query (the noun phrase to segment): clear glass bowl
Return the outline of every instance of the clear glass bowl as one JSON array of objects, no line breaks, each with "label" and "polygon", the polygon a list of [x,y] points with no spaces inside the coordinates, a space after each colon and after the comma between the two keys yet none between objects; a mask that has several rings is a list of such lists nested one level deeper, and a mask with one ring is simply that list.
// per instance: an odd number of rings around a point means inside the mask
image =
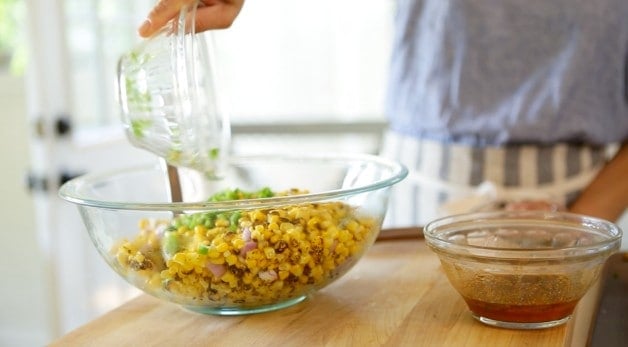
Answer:
[{"label": "clear glass bowl", "polygon": [[[191,172],[180,176],[185,198],[183,202],[171,204],[167,179],[161,167],[143,167],[99,174],[89,174],[69,181],[60,188],[59,196],[77,205],[88,232],[100,254],[113,269],[130,283],[147,293],[198,312],[223,315],[245,314],[275,310],[295,304],[344,275],[373,243],[380,230],[387,206],[390,187],[407,176],[407,169],[400,164],[370,155],[270,155],[230,158],[226,178],[222,180],[208,180]],[[232,189],[228,196],[235,195],[233,189],[267,192],[265,186],[275,192],[288,191],[294,188],[310,191],[304,194],[226,201],[206,201],[210,195]]]},{"label": "clear glass bowl", "polygon": [[141,42],[119,58],[117,69],[117,87],[122,119],[129,141],[135,146],[149,151],[165,159],[170,165],[195,169],[204,172],[211,177],[219,177],[222,173],[224,160],[229,151],[230,127],[229,117],[217,85],[217,71],[212,32],[195,33],[196,3],[181,9],[179,16],[151,37]]},{"label": "clear glass bowl", "polygon": [[428,245],[438,256],[449,281],[464,299],[475,318],[488,325],[519,329],[535,329],[552,327],[565,323],[571,316],[578,302],[598,278],[606,259],[620,248],[622,232],[615,224],[604,220],[563,212],[531,211],[501,211],[456,215],[442,218],[425,225],[424,234]]}]

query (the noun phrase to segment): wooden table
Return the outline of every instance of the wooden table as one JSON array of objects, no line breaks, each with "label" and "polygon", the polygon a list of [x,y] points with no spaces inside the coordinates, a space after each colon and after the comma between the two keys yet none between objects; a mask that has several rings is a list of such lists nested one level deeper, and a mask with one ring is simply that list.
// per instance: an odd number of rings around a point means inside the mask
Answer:
[{"label": "wooden table", "polygon": [[461,298],[448,283],[435,254],[428,249],[423,240],[391,240],[377,242],[351,271],[344,277],[300,304],[275,312],[242,316],[213,316],[194,313],[173,304],[166,303],[144,294],[53,342],[51,346],[298,346],[559,346],[581,346],[586,345],[597,295],[592,289],[579,305],[573,319],[565,325],[545,330],[525,331],[503,329],[486,326],[473,319]]}]

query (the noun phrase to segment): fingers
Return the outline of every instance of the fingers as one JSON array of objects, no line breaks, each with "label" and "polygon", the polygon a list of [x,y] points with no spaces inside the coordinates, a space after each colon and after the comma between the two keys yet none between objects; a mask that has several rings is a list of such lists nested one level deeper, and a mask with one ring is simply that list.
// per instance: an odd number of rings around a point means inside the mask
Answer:
[{"label": "fingers", "polygon": [[193,3],[196,0],[160,0],[150,12],[147,18],[138,29],[138,33],[143,37],[149,37],[165,25],[168,21],[177,16],[184,5]]},{"label": "fingers", "polygon": [[[214,0],[205,0],[200,2],[196,15],[196,31],[200,32],[211,29],[220,29],[229,28],[239,13],[245,0],[224,0],[220,1]],[[145,22],[139,27],[138,32],[142,37],[149,37],[161,28],[170,20],[178,15],[181,8],[185,5],[194,3],[195,0],[160,0],[149,14]]]},{"label": "fingers", "polygon": [[211,6],[199,7],[196,14],[196,31],[199,32],[212,29],[224,29],[230,27],[239,13],[243,5],[244,0],[235,0]]}]

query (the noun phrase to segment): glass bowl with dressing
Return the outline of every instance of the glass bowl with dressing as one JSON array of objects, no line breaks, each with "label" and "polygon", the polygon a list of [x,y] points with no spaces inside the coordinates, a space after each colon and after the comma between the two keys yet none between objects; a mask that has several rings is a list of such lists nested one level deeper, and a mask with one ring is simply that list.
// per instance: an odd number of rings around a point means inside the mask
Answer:
[{"label": "glass bowl with dressing", "polygon": [[428,246],[438,255],[444,271],[452,285],[463,298],[475,319],[487,325],[517,329],[538,329],[558,326],[569,320],[577,304],[599,277],[606,259],[619,249],[622,235],[621,228],[608,221],[582,215],[553,211],[500,211],[496,212],[482,212],[454,215],[435,220],[425,226],[424,233]]}]

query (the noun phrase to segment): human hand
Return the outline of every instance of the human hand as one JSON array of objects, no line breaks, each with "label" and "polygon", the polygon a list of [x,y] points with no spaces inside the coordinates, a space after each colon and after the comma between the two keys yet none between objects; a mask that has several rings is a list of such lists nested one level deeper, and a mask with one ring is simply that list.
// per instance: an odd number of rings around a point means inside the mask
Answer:
[{"label": "human hand", "polygon": [[178,16],[181,8],[186,5],[192,4],[196,1],[199,3],[198,7],[196,11],[195,24],[196,32],[200,32],[211,29],[222,29],[230,27],[242,8],[244,0],[163,0],[159,0],[150,12],[147,18],[138,30],[139,35],[143,37],[149,37],[162,27],[170,20]]}]

